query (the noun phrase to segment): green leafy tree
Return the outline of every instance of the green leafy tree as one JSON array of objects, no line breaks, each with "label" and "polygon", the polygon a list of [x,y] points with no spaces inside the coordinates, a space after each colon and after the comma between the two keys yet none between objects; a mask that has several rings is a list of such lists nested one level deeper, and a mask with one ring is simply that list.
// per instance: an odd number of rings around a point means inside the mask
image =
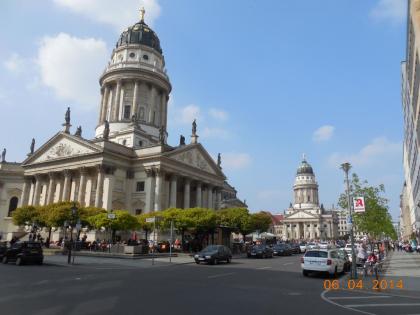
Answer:
[{"label": "green leafy tree", "polygon": [[31,225],[35,225],[39,227],[44,227],[45,223],[42,216],[41,215],[39,207],[31,206],[23,206],[25,207],[20,207],[13,211],[12,215],[12,219],[14,224],[20,226]]},{"label": "green leafy tree", "polygon": [[[353,172],[350,187],[350,191],[353,196],[364,196],[366,212],[362,213],[354,213],[354,223],[357,230],[369,234],[372,238],[377,239],[384,235],[395,239],[397,238],[395,230],[392,224],[392,219],[388,211],[388,200],[383,195],[385,192],[385,188],[383,184],[376,187],[374,186],[370,186],[366,180],[361,181],[357,175]],[[339,206],[344,209],[347,209],[348,202],[346,193],[342,193],[339,198]]]},{"label": "green leafy tree", "polygon": [[251,216],[249,213],[248,209],[244,208],[226,208],[228,209],[223,209],[217,212],[219,218],[219,222],[220,226],[224,226],[227,227],[233,231],[241,233],[245,242],[245,237],[248,233],[252,232],[251,220]]},{"label": "green leafy tree", "polygon": [[251,214],[250,221],[250,226],[253,232],[254,231],[266,232],[269,228],[272,222],[271,216],[267,213],[262,211],[260,212]]},{"label": "green leafy tree", "polygon": [[139,226],[139,222],[136,217],[124,210],[115,210],[111,213],[115,213],[115,219],[110,219],[107,212],[101,212],[95,215],[88,217],[87,220],[90,226],[94,227],[96,229],[106,228],[112,230],[112,238],[114,239],[116,231],[126,231],[135,229]]}]

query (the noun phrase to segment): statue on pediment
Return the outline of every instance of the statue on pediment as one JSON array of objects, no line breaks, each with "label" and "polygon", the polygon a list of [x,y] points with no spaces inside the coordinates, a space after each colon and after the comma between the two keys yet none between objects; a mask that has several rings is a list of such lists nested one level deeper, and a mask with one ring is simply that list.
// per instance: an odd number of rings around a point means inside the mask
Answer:
[{"label": "statue on pediment", "polygon": [[70,112],[70,107],[68,107],[66,112],[65,115],[65,122],[68,126],[70,124],[71,116],[70,118],[71,110]]},{"label": "statue on pediment", "polygon": [[31,142],[30,149],[30,154],[32,155],[34,153],[35,145],[35,140],[33,137]]},{"label": "statue on pediment", "polygon": [[217,161],[217,165],[220,169],[221,167],[221,153],[218,153]]},{"label": "statue on pediment", "polygon": [[185,137],[182,135],[180,135],[180,139],[179,146],[184,146],[185,144]]},{"label": "statue on pediment", "polygon": [[104,125],[103,138],[104,140],[108,140],[109,138],[110,128],[109,123],[106,119]]},{"label": "statue on pediment", "polygon": [[1,158],[1,162],[6,162],[6,153],[7,151],[5,147],[2,152]]},{"label": "statue on pediment", "polygon": [[82,136],[82,127],[80,126],[78,127],[77,128],[77,129],[74,135],[80,137]]},{"label": "statue on pediment", "polygon": [[192,135],[194,135],[195,137],[197,130],[197,125],[196,120],[195,118],[192,124]]}]

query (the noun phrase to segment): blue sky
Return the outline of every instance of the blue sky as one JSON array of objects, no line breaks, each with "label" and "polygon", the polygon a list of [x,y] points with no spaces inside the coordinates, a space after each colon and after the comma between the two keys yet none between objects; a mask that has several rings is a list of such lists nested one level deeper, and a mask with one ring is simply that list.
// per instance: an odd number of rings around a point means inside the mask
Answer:
[{"label": "blue sky", "polygon": [[292,200],[292,187],[296,170],[304,152],[315,170],[320,188],[320,199],[327,207],[337,203],[338,196],[343,189],[343,173],[338,169],[341,162],[348,161],[354,165],[353,170],[372,184],[384,183],[393,218],[399,214],[399,197],[403,183],[402,166],[402,115],[400,93],[400,62],[405,59],[406,5],[404,0],[326,0],[322,1],[228,0],[197,1],[187,0],[71,0],[15,1],[7,0],[0,3],[0,18],[3,26],[0,30],[0,147],[6,147],[8,161],[22,161],[29,150],[30,141],[34,136],[39,146],[60,130],[66,106],[72,106],[72,125],[82,125],[84,137],[91,138],[98,119],[99,88],[98,79],[106,64],[121,31],[138,20],[138,10],[143,3],[146,8],[146,21],[157,33],[160,39],[173,89],[170,100],[169,129],[169,144],[177,145],[179,134],[190,135],[192,120],[197,116],[199,139],[213,156],[222,153],[222,166],[231,184],[238,189],[240,198],[246,200],[252,211],[263,210],[282,212]]}]

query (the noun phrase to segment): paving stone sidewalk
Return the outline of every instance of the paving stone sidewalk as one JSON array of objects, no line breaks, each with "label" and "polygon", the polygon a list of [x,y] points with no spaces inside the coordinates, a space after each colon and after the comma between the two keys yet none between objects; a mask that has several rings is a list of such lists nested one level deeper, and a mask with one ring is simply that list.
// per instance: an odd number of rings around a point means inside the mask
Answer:
[{"label": "paving stone sidewalk", "polygon": [[[407,253],[403,251],[396,251],[392,252],[387,263],[385,275],[387,276],[406,277],[420,277],[420,254],[415,252],[411,253]],[[417,280],[420,281],[420,279]]]}]

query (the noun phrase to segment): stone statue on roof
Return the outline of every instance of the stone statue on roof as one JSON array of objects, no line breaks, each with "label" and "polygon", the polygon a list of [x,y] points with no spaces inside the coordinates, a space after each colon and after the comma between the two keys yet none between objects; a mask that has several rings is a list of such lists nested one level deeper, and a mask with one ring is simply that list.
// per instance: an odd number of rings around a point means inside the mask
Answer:
[{"label": "stone statue on roof", "polygon": [[31,142],[30,149],[30,154],[32,155],[34,153],[35,147],[35,140],[33,137]]}]

